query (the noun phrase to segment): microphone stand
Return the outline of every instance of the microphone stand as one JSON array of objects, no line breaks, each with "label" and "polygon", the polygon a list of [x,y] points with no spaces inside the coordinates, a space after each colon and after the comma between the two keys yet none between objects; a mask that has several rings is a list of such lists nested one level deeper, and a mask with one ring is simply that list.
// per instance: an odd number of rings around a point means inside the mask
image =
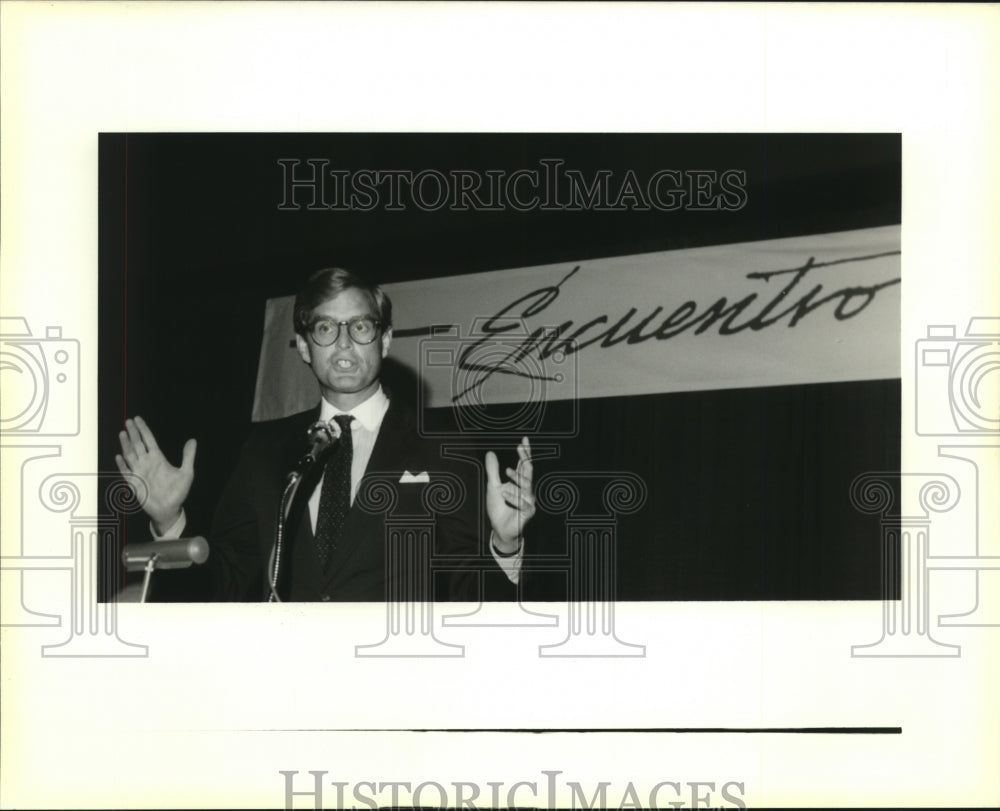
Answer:
[{"label": "microphone stand", "polygon": [[154,553],[148,560],[144,568],[145,573],[143,581],[141,594],[139,602],[144,603],[146,602],[152,575],[156,567],[159,556]]},{"label": "microphone stand", "polygon": [[294,471],[289,474],[287,483],[280,500],[278,520],[276,525],[275,538],[270,557],[269,564],[270,577],[269,586],[269,602],[282,602],[277,592],[277,586],[280,572],[281,554],[283,550],[284,530],[291,504],[302,478],[302,474]]},{"label": "microphone stand", "polygon": [[308,434],[311,444],[309,451],[299,460],[295,467],[288,475],[288,479],[280,501],[275,533],[275,539],[271,552],[268,567],[270,573],[268,602],[282,602],[277,590],[280,572],[284,542],[285,526],[297,491],[305,475],[331,445],[335,439],[327,422],[318,421],[309,427]]}]

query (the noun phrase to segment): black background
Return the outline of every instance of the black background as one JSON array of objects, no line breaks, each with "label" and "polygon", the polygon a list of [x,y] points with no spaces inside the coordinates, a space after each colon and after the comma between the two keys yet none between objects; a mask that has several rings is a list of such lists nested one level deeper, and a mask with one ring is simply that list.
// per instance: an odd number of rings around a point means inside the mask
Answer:
[{"label": "black background", "polygon": [[[248,429],[267,297],[292,294],[306,274],[333,264],[359,270],[384,283],[558,262],[897,224],[901,218],[901,141],[899,135],[425,134],[350,134],[311,135],[259,134],[104,134],[100,136],[99,450],[102,466],[112,464],[124,418],[141,413],[175,463],[187,436],[199,438],[196,483],[187,505],[192,524],[204,526]],[[879,520],[852,510],[849,483],[862,471],[899,469],[900,381],[890,380],[581,400],[578,436],[560,442],[560,470],[630,470],[645,479],[651,495],[645,508],[618,521],[618,594],[625,600],[882,599]],[[541,158],[557,158],[588,175],[599,168],[646,177],[660,169],[743,169],[747,174],[747,204],[740,211],[562,212],[425,212],[411,207],[403,212],[282,211],[282,158],[326,158],[342,169],[538,169]],[[189,572],[159,577],[159,599],[200,599],[199,578]],[[557,519],[539,515],[534,554],[564,550],[564,531]],[[566,595],[557,579],[526,578],[527,598],[560,599]],[[126,526],[126,540],[149,540],[144,520]],[[555,420],[567,403],[550,408]],[[538,463],[539,477],[553,467]]]}]

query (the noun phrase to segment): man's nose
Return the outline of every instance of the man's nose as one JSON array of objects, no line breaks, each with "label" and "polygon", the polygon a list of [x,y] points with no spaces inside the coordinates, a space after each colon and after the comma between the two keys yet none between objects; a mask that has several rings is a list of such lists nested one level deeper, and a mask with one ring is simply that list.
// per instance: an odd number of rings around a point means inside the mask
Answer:
[{"label": "man's nose", "polygon": [[340,325],[336,343],[337,349],[350,349],[354,345],[349,333],[349,325],[345,323]]}]

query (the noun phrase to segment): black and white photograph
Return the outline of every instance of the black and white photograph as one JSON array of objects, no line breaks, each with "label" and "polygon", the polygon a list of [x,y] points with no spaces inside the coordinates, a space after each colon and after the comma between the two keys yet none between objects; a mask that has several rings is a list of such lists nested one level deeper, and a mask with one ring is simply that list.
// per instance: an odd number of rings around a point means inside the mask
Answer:
[{"label": "black and white photograph", "polygon": [[993,807],[999,804],[996,635],[1000,622],[1000,414],[995,56],[1000,22],[995,6],[892,4],[27,2],[0,3],[0,544],[0,808],[514,808]]},{"label": "black and white photograph", "polygon": [[[853,507],[850,486],[863,472],[899,468],[900,414],[899,362],[901,139],[899,134],[101,134],[101,331],[101,454],[142,480],[149,507],[124,536],[132,546],[167,533],[205,536],[210,557],[198,571],[157,575],[150,598],[259,600],[269,596],[276,530],[283,525],[289,597],[317,601],[384,600],[404,586],[386,582],[387,517],[343,532],[340,554],[322,565],[316,531],[323,471],[339,449],[310,466],[278,522],[287,476],[307,452],[320,401],[360,408],[373,394],[392,403],[387,435],[409,448],[389,450],[376,422],[365,447],[374,479],[409,473],[460,487],[453,512],[423,510],[436,526],[424,576],[441,599],[799,600],[884,598],[878,522]],[[600,565],[603,594],[571,592],[573,556],[599,553],[573,547],[581,515],[615,528]],[[314,325],[344,284],[365,294],[366,306],[341,315],[373,318],[370,343],[336,332],[321,346]],[[516,489],[495,517],[485,456],[500,451],[499,480]],[[352,482],[350,524],[367,514],[363,465]],[[376,285],[393,306],[388,320],[364,284]],[[607,488],[624,488],[622,510],[608,504]],[[509,542],[506,563],[488,538]],[[496,530],[503,520],[523,525],[523,531]]]}]

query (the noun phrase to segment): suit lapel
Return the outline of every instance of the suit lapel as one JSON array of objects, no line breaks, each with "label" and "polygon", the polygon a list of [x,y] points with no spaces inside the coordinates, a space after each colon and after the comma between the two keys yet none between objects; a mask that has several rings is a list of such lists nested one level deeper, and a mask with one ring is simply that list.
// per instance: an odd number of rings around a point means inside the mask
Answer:
[{"label": "suit lapel", "polygon": [[374,473],[401,472],[406,453],[416,436],[415,428],[408,414],[390,400],[390,406],[385,416],[365,473]]},{"label": "suit lapel", "polygon": [[[384,565],[385,517],[381,514],[373,514],[362,509],[356,499],[348,513],[341,539],[331,558],[328,571],[324,578],[324,586],[328,587],[343,570],[345,565],[358,551],[361,544],[378,544],[378,549],[366,549],[364,557],[379,561]],[[407,451],[416,438],[415,428],[405,412],[391,400],[390,406],[383,420],[359,490],[364,487],[365,478],[372,474],[389,474],[396,480],[401,474]]]}]

